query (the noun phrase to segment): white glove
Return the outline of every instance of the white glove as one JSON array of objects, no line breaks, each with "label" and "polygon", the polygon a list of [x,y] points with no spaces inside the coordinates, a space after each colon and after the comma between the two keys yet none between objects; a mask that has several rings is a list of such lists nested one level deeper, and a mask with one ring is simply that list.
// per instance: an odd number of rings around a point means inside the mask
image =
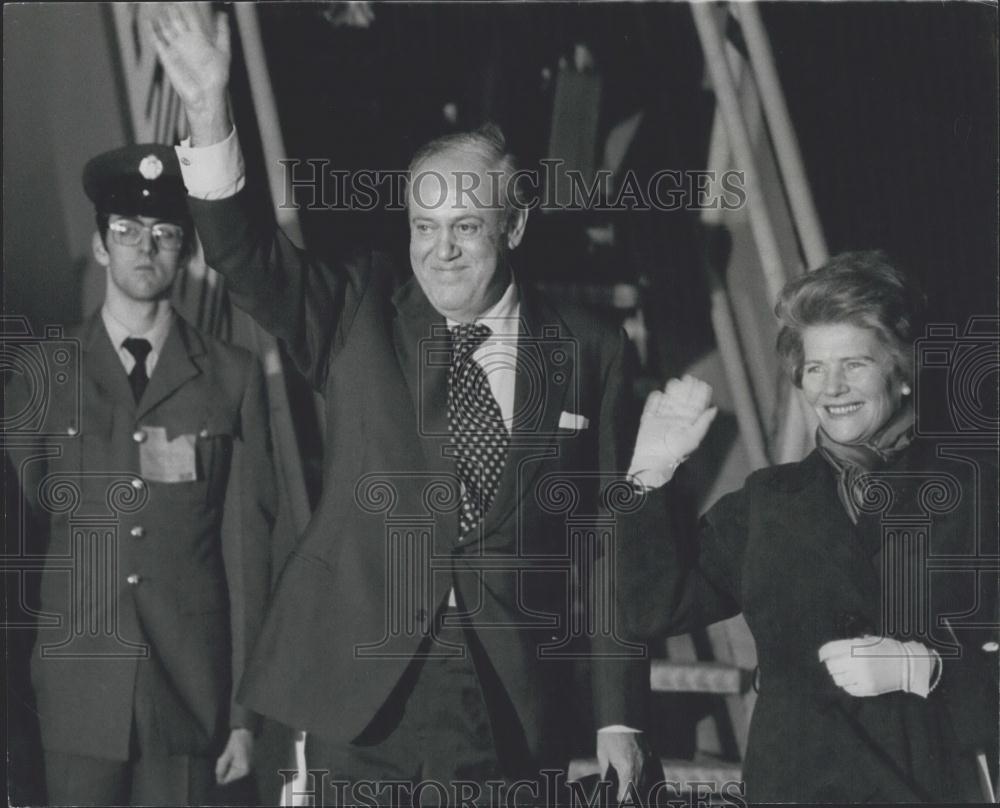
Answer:
[{"label": "white glove", "polygon": [[819,649],[818,655],[837,685],[852,696],[865,697],[900,691],[908,692],[926,698],[933,686],[931,678],[940,661],[937,653],[916,641],[902,642],[889,638],[866,635],[862,637],[828,642]]},{"label": "white glove", "polygon": [[717,407],[711,406],[712,389],[709,384],[686,374],[682,379],[670,379],[662,391],[653,391],[647,399],[641,419],[629,473],[647,488],[658,487],[671,479],[678,465],[699,446],[717,412]]}]

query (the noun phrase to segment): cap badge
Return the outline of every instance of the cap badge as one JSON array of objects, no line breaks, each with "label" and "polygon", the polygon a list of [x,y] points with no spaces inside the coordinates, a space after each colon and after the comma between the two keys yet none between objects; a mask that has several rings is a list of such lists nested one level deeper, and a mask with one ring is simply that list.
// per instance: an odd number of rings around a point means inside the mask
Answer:
[{"label": "cap badge", "polygon": [[139,172],[145,179],[151,181],[156,179],[163,173],[163,165],[161,161],[157,156],[150,154],[143,158],[139,165]]}]

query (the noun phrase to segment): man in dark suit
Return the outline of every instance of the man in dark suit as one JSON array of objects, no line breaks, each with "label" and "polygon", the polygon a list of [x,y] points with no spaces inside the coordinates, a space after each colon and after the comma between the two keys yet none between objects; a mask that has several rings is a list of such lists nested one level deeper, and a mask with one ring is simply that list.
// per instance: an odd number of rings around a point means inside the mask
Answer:
[{"label": "man in dark suit", "polygon": [[[570,306],[558,306],[518,284],[509,259],[523,237],[528,215],[506,192],[514,166],[497,129],[486,129],[433,141],[413,158],[408,206],[412,277],[402,283],[391,261],[375,251],[332,265],[299,250],[259,216],[245,186],[241,154],[227,109],[228,29],[223,17],[210,33],[191,8],[167,6],[153,23],[160,58],[184,104],[192,138],[178,149],[193,216],[211,265],[225,275],[236,301],[282,341],[303,373],[326,398],[324,487],[315,515],[286,566],[241,689],[247,705],[309,734],[308,767],[328,777],[322,799],[343,801],[336,784],[372,781],[380,804],[407,799],[386,790],[386,781],[429,786],[408,798],[504,800],[481,789],[487,784],[538,779],[540,768],[566,766],[575,718],[567,660],[586,658],[592,686],[599,763],[616,771],[622,791],[639,776],[646,756],[640,728],[649,675],[643,647],[618,634],[615,562],[642,540],[636,515],[653,509],[624,478],[631,444],[625,334]],[[573,574],[582,585],[581,610],[574,609]]]},{"label": "man in dark suit", "polygon": [[196,330],[174,311],[168,297],[193,238],[176,156],[169,146],[131,145],[93,158],[84,171],[84,188],[98,210],[92,253],[108,274],[103,307],[69,335],[69,352],[79,349],[79,379],[42,382],[28,373],[14,373],[5,397],[7,423],[39,437],[12,452],[30,514],[27,546],[46,558],[41,580],[39,629],[31,664],[41,732],[49,804],[197,805],[216,799],[215,786],[245,777],[250,767],[257,716],[235,702],[233,691],[262,620],[269,583],[269,546],[275,508],[267,410],[261,370],[253,355]]}]

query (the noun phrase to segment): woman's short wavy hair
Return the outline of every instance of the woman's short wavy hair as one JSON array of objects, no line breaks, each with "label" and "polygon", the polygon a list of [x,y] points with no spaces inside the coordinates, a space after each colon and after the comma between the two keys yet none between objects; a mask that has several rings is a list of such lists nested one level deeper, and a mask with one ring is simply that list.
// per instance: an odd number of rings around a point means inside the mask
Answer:
[{"label": "woman's short wavy hair", "polygon": [[913,281],[892,265],[884,251],[841,252],[816,270],[791,280],[781,292],[774,310],[780,325],[777,341],[777,351],[784,368],[797,387],[801,387],[803,367],[803,330],[811,326],[846,323],[873,330],[892,358],[900,381],[913,382],[913,342],[922,325],[925,312],[925,298]]}]

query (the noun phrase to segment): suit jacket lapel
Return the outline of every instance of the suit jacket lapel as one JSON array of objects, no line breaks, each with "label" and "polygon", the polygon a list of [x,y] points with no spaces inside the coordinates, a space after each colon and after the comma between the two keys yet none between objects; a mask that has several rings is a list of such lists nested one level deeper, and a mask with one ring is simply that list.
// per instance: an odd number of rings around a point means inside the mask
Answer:
[{"label": "suit jacket lapel", "polygon": [[401,375],[395,374],[401,385],[399,400],[402,408],[407,403],[413,408],[400,412],[400,423],[415,425],[428,470],[449,474],[454,474],[454,462],[445,450],[451,438],[447,418],[447,377],[449,362],[449,341],[444,317],[435,311],[415,280],[411,278],[393,297],[393,303],[399,315],[392,323],[393,346]]},{"label": "suit jacket lapel", "polygon": [[[570,382],[576,378],[576,357],[568,345],[571,338],[564,328],[558,314],[528,290],[522,296],[521,313],[523,333],[519,343],[518,370],[515,391],[515,411],[514,436],[519,439],[538,439],[547,444],[553,443],[558,430],[562,408]],[[542,371],[540,380],[534,373],[535,369]]]},{"label": "suit jacket lapel", "polygon": [[510,448],[493,505],[485,517],[483,534],[487,535],[513,513],[541,470],[545,454],[555,455],[558,451],[555,442],[561,412],[571,380],[576,378],[576,362],[572,351],[567,349],[568,335],[562,327],[559,316],[528,290],[523,290],[520,308],[521,332],[518,342],[513,423]]},{"label": "suit jacket lapel", "polygon": [[110,400],[120,403],[128,409],[135,408],[134,398],[127,374],[116,349],[112,343],[98,311],[85,322],[81,331],[81,339],[84,351],[84,373],[92,379],[104,392]]},{"label": "suit jacket lapel", "polygon": [[188,327],[182,318],[175,314],[174,320],[152,375],[137,407],[137,419],[142,417],[184,384],[202,372],[194,359],[205,354],[205,346],[199,334]]}]

